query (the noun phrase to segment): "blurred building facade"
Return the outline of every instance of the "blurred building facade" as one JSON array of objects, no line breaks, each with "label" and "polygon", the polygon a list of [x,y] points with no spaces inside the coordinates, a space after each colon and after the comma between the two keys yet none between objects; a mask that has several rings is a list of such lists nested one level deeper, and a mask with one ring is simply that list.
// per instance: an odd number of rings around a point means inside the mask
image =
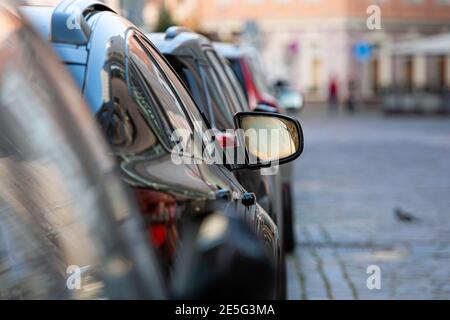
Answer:
[{"label": "blurred building facade", "polygon": [[[198,31],[218,35],[220,39],[251,42],[260,49],[270,80],[287,79],[306,94],[310,100],[326,100],[331,79],[337,79],[340,100],[346,99],[351,79],[356,86],[356,95],[365,100],[376,100],[381,88],[399,87],[411,89],[438,88],[450,88],[450,52],[435,54],[413,51],[395,55],[395,48],[400,43],[444,33],[450,33],[450,0],[103,0],[146,31],[153,30],[163,6],[170,11],[174,21]],[[371,30],[367,23],[373,20],[372,12],[367,9],[376,4],[380,10],[381,29]],[[57,3],[59,0],[32,0],[30,1]]]},{"label": "blurred building facade", "polygon": [[[418,88],[433,86],[450,86],[450,53],[443,55],[432,55],[416,54],[395,56],[392,49],[395,44],[399,42],[450,31],[450,0],[239,0],[147,0],[147,8],[156,3],[163,3],[171,10],[176,21],[193,26],[198,30],[219,34],[222,39],[229,39],[245,30],[251,30],[251,39],[260,49],[272,80],[278,78],[289,78],[295,86],[307,93],[310,99],[326,100],[329,84],[332,78],[336,78],[339,85],[339,95],[342,100],[346,97],[350,80],[356,84],[358,96],[366,100],[376,98],[380,89],[395,86]],[[371,30],[368,26],[368,19],[373,22],[373,12],[367,10],[372,4],[380,8],[381,29]],[[245,41],[249,37],[240,37]]]}]

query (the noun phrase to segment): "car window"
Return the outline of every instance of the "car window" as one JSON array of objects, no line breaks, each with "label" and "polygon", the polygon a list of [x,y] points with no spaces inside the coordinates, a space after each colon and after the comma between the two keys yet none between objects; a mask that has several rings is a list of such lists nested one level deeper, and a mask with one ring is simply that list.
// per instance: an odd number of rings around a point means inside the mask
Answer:
[{"label": "car window", "polygon": [[129,37],[128,41],[129,59],[133,69],[140,74],[153,98],[161,112],[165,115],[173,130],[178,130],[179,136],[176,137],[181,140],[175,142],[183,142],[184,151],[193,155],[201,155],[201,146],[196,146],[193,144],[194,138],[194,128],[192,123],[189,119],[189,116],[183,107],[175,91],[161,67],[155,60],[155,53],[151,52],[150,50],[137,35],[134,34]]},{"label": "car window", "polygon": [[[184,81],[189,90],[196,90],[185,74],[196,74],[197,76],[196,86],[200,86],[201,94],[202,98],[197,98],[196,102],[200,109],[204,112],[212,126],[220,130],[230,129],[234,127],[232,114],[229,109],[226,97],[224,93],[222,85],[213,69],[209,66],[199,65],[187,57],[177,57],[171,59],[175,59],[179,62],[175,64],[175,68],[178,68],[177,72]],[[203,76],[203,80],[199,78]]]},{"label": "car window", "polygon": [[205,114],[209,121],[211,121],[211,111],[207,106],[207,100],[203,91],[203,85],[198,66],[194,59],[190,57],[179,57],[171,55],[165,55],[166,58],[182,80],[186,86],[189,90],[197,105],[201,110]]},{"label": "car window", "polygon": [[201,158],[205,156],[202,152],[203,148],[210,142],[211,136],[204,134],[208,128],[202,115],[197,105],[184,84],[175,71],[171,67],[168,62],[162,56],[145,38],[141,38],[147,50],[161,70],[164,75],[167,82],[172,89],[174,95],[180,100],[179,108],[183,113],[185,117],[191,124],[194,131],[194,140],[193,155]]},{"label": "car window", "polygon": [[220,82],[211,67],[202,66],[203,71],[205,75],[206,81],[207,90],[209,94],[212,108],[214,116],[215,127],[220,130],[224,130],[233,128],[233,120],[230,113],[227,105],[227,101],[223,92]]},{"label": "car window", "polygon": [[247,95],[245,84],[244,76],[241,63],[239,59],[235,59],[233,58],[228,60],[230,63],[231,67],[237,78],[242,89],[244,94]]},{"label": "car window", "polygon": [[239,109],[236,111],[244,111],[248,110],[248,106],[245,95],[239,83],[237,78],[232,69],[228,61],[224,59],[223,64],[224,68],[227,78],[232,86],[233,92],[235,95],[239,103]]},{"label": "car window", "polygon": [[167,76],[170,81],[173,85],[187,113],[189,118],[194,122],[195,130],[201,134],[205,129],[205,125],[201,114],[198,107],[189,92],[186,86],[181,82],[179,77],[169,65],[159,54],[155,54],[156,58],[159,62],[164,72]]},{"label": "car window", "polygon": [[225,73],[223,65],[216,53],[212,50],[206,50],[205,52],[208,60],[212,66],[215,73],[219,79],[228,103],[228,113],[230,113],[231,117],[237,112],[240,107],[239,102],[233,90],[230,82],[228,78]]},{"label": "car window", "polygon": [[204,91],[203,80],[200,74],[201,70],[195,60],[190,57],[186,56],[180,57],[172,55],[166,55],[166,57],[186,86],[191,93],[197,105],[207,118],[211,125],[215,125],[214,119],[213,112],[210,106],[208,94]]},{"label": "car window", "polygon": [[249,68],[250,71],[256,87],[260,93],[267,93],[269,92],[268,85],[267,85],[265,77],[261,69],[261,67],[254,62],[249,59],[247,59]]},{"label": "car window", "polygon": [[151,151],[151,149],[159,145],[158,139],[150,128],[149,122],[156,124],[152,126],[158,128],[158,131],[162,131],[157,121],[153,120],[150,116],[145,117],[149,109],[142,89],[136,79],[130,76],[130,86],[131,90],[129,90],[124,66],[115,62],[107,67],[109,84],[110,97],[107,103],[104,104],[97,114],[97,118],[108,141],[116,154],[131,154]]}]

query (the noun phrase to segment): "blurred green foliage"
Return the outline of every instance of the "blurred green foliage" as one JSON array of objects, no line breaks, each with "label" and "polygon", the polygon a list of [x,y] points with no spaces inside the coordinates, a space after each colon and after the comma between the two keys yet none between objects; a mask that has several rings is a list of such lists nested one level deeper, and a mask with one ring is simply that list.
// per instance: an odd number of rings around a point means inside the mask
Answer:
[{"label": "blurred green foliage", "polygon": [[170,11],[165,8],[162,8],[160,12],[158,22],[155,28],[154,32],[164,32],[171,26],[175,25],[175,23],[172,18]]}]

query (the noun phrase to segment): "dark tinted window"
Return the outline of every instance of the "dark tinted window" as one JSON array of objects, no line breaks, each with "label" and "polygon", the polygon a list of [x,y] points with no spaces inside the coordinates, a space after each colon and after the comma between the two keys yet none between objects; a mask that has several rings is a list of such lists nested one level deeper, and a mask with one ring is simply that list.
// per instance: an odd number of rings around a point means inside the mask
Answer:
[{"label": "dark tinted window", "polygon": [[211,50],[207,50],[206,55],[214,71],[219,79],[228,103],[228,112],[231,117],[240,109],[239,101],[237,99],[230,82],[224,71],[224,67],[220,59],[215,52]]},{"label": "dark tinted window", "polygon": [[222,89],[221,84],[219,80],[213,70],[209,67],[204,67],[204,69],[206,80],[206,84],[211,103],[212,108],[214,115],[214,119],[215,127],[220,130],[224,130],[233,128],[233,119],[228,107],[226,99]]},{"label": "dark tinted window", "polygon": [[[171,61],[177,62],[172,65],[183,80],[193,96],[197,104],[208,119],[212,126],[220,130],[224,130],[233,128],[233,118],[228,106],[229,104],[223,89],[223,85],[212,68],[208,66],[200,66],[188,57],[171,57]],[[195,91],[200,91],[200,94],[196,94]],[[195,82],[190,80],[195,78]]]},{"label": "dark tinted window", "polygon": [[246,94],[246,90],[244,77],[241,63],[239,59],[228,59],[228,60],[230,63],[231,67],[237,78],[239,82],[244,93],[245,94]]},{"label": "dark tinted window", "polygon": [[211,123],[213,123],[212,112],[209,107],[208,98],[207,94],[204,90],[203,81],[198,64],[190,57],[179,57],[171,55],[167,55],[166,57],[171,64],[174,69],[182,80],[188,89],[191,93],[197,105]]},{"label": "dark tinted window", "polygon": [[151,48],[147,46],[136,34],[129,37],[129,54],[130,64],[135,72],[139,74],[146,86],[147,91],[150,92],[152,100],[157,104],[149,109],[159,109],[159,113],[163,114],[173,130],[180,129],[183,131],[178,131],[181,135],[179,138],[187,142],[185,151],[194,154],[196,153],[201,155],[201,148],[193,148],[193,136],[194,138],[193,124],[189,119],[188,114],[182,105],[176,92],[159,64],[155,60],[155,53],[151,52]]},{"label": "dark tinted window", "polygon": [[148,150],[158,144],[158,140],[150,128],[149,124],[144,117],[145,113],[149,108],[141,87],[136,79],[130,76],[130,86],[131,90],[129,91],[124,67],[116,63],[108,66],[109,76],[110,99],[98,112],[97,117],[106,136],[115,153],[139,153]]},{"label": "dark tinted window", "polygon": [[230,82],[231,85],[234,93],[236,97],[239,102],[239,107],[238,111],[243,111],[248,110],[248,103],[247,103],[245,95],[241,86],[228,61],[226,59],[224,62],[224,69],[227,77]]},{"label": "dark tinted window", "polygon": [[[196,132],[200,134],[206,130],[204,122],[198,107],[189,92],[187,88],[180,80],[177,74],[161,56],[154,51],[156,59],[160,65],[163,71],[167,76],[170,82],[173,86],[178,96],[182,102],[182,104],[188,115],[188,118],[193,122]],[[194,75],[194,73],[191,74]]]},{"label": "dark tinted window", "polygon": [[206,116],[208,120],[211,119],[211,114],[209,109],[208,109],[205,95],[203,91],[203,87],[202,80],[199,73],[199,69],[195,61],[190,57],[184,57],[181,59],[175,56],[169,55],[166,57],[181,79],[184,83],[186,87],[191,93],[197,105]]}]

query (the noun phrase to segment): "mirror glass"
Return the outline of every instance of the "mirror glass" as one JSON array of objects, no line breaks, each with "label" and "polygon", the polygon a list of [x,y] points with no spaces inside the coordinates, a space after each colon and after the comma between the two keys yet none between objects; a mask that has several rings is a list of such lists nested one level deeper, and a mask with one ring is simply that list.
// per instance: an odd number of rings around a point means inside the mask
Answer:
[{"label": "mirror glass", "polygon": [[256,164],[261,162],[266,163],[284,159],[293,155],[297,152],[301,145],[301,134],[296,122],[292,119],[287,118],[274,115],[257,114],[255,115],[243,115],[239,117],[240,129],[242,129],[247,149],[249,152],[249,160],[250,164]]}]

